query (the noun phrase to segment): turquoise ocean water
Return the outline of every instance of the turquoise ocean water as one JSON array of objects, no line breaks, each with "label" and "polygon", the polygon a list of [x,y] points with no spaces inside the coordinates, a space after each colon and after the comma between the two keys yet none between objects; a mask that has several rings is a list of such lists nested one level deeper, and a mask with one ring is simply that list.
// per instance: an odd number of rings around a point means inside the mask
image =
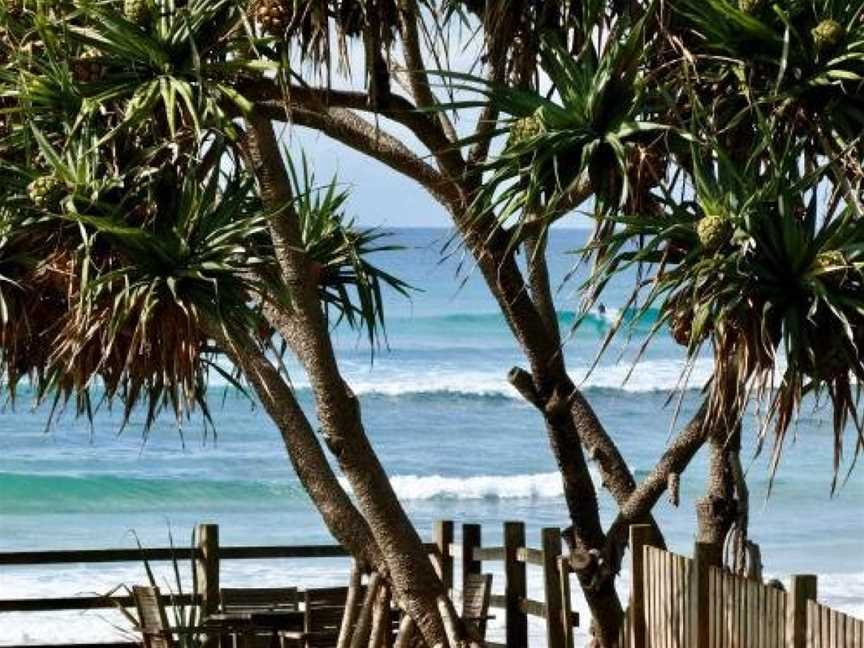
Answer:
[{"label": "turquoise ocean water", "polygon": [[[496,543],[502,520],[523,519],[535,545],[542,527],[567,525],[561,488],[539,416],[506,385],[507,370],[524,362],[485,288],[468,263],[461,268],[459,254],[442,258],[447,230],[396,230],[395,241],[409,249],[380,256],[379,263],[418,288],[411,300],[388,297],[388,349],[381,349],[372,361],[364,339],[341,329],[337,336],[341,365],[353,388],[360,394],[366,427],[410,516],[427,536],[435,519],[483,523],[485,540]],[[164,545],[170,527],[178,544],[185,544],[195,522],[217,522],[224,544],[296,544],[328,541],[327,533],[293,475],[277,433],[265,414],[239,395],[215,383],[211,396],[217,435],[203,435],[199,420],[185,422],[182,442],[175,423],[166,416],[143,441],[139,416],[118,436],[119,412],[99,412],[94,426],[65,414],[46,431],[48,407],[30,408],[26,390],[15,407],[0,410],[0,550],[134,546],[135,535],[146,545]],[[766,573],[779,576],[806,572],[820,575],[820,598],[853,613],[864,616],[864,475],[858,470],[833,498],[830,493],[832,452],[829,413],[808,407],[800,418],[768,499],[768,452],[754,458],[755,422],[748,420],[745,457],[751,491],[751,536],[761,544]],[[650,470],[670,437],[674,408],[668,399],[678,383],[684,355],[663,331],[625,383],[633,355],[654,321],[651,313],[633,325],[629,346],[622,335],[586,380],[585,375],[602,338],[626,298],[625,286],[613,286],[604,297],[605,314],[592,313],[566,345],[567,362],[639,480]],[[102,592],[143,579],[141,565],[72,567],[0,569],[0,598]],[[0,615],[0,644],[115,638],[117,618],[108,613]],[[231,584],[310,584],[344,582],[347,566],[342,560],[226,563],[222,581]],[[656,511],[672,547],[689,555],[695,528],[692,504],[704,485],[704,456],[700,455],[682,479],[682,503],[677,510],[663,500]],[[576,259],[565,252],[581,245],[585,232],[559,230],[551,240],[552,273],[558,285]],[[682,401],[679,425],[694,412],[710,364],[699,361]],[[568,329],[578,308],[577,278],[559,292],[561,328]],[[311,398],[302,375],[294,369],[292,378],[302,404],[311,412]],[[611,522],[615,507],[603,496],[603,518]],[[534,575],[529,586],[541,587]]]}]

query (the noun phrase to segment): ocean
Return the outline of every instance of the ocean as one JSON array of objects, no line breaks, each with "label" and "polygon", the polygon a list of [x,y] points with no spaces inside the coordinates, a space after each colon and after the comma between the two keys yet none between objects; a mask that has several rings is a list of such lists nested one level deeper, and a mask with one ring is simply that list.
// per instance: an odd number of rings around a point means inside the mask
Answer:
[{"label": "ocean", "polygon": [[[504,520],[524,520],[530,545],[537,547],[541,528],[568,524],[562,490],[540,416],[506,384],[506,371],[524,361],[484,284],[458,251],[441,254],[451,235],[446,229],[395,229],[392,241],[406,249],[377,255],[376,262],[416,287],[411,299],[387,295],[388,344],[372,354],[364,336],[339,328],[335,334],[343,372],[361,400],[365,427],[410,517],[427,538],[436,519],[483,523],[484,543],[497,544]],[[23,389],[16,404],[0,410],[0,551],[77,548],[166,545],[169,529],[178,545],[185,545],[196,522],[218,522],[222,544],[306,544],[332,541],[293,474],[278,434],[264,412],[240,394],[214,381],[209,398],[217,430],[207,434],[198,418],[185,422],[181,435],[173,418],[164,416],[144,439],[140,414],[120,434],[120,411],[98,411],[93,426],[66,413],[46,429],[49,406],[31,407],[32,395]],[[744,459],[751,491],[751,538],[761,545],[766,575],[782,577],[796,573],[819,574],[819,600],[858,616],[864,616],[864,474],[858,469],[832,497],[832,436],[829,412],[810,403],[801,413],[768,498],[768,452],[755,456],[756,422],[746,419]],[[650,312],[613,343],[591,375],[586,377],[603,336],[623,305],[629,284],[623,280],[604,294],[605,313],[593,312],[566,343],[567,364],[639,480],[651,469],[673,432],[683,352],[663,330],[633,369],[633,358],[657,317]],[[0,599],[97,593],[144,581],[143,566],[136,564],[0,568]],[[100,613],[0,614],[0,645],[119,638],[123,619],[106,610]],[[341,559],[225,563],[221,580],[227,585],[302,585],[346,583],[348,563]],[[696,527],[693,503],[703,490],[706,463],[703,451],[682,478],[680,508],[662,501],[655,511],[672,549],[690,555]],[[579,257],[571,253],[585,240],[585,230],[555,230],[550,241],[550,268],[558,293],[562,330],[569,330],[579,306],[578,284],[585,270],[561,284]],[[700,358],[681,397],[679,428],[694,412],[711,363]],[[311,396],[301,372],[289,365],[298,398],[311,414]],[[602,517],[607,524],[614,518],[614,504],[602,494]],[[530,573],[529,589],[543,591],[538,574]],[[540,644],[542,626],[531,625],[532,643]],[[501,619],[490,629],[490,639],[500,640]],[[574,607],[587,614],[574,584]],[[500,572],[493,569],[496,592],[502,585]],[[852,437],[850,433],[845,467],[851,458]],[[625,596],[626,570],[620,579]]]}]

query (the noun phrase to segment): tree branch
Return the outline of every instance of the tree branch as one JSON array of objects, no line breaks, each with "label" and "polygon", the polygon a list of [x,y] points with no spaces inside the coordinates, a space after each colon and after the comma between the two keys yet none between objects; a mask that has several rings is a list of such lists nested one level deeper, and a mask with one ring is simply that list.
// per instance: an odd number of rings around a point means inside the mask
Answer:
[{"label": "tree branch", "polygon": [[465,168],[457,147],[444,135],[432,114],[419,111],[413,103],[403,96],[391,93],[373,106],[368,93],[359,91],[316,88],[306,85],[289,85],[286,94],[276,82],[268,80],[257,80],[246,84],[241,89],[242,94],[253,102],[271,105],[289,105],[315,112],[326,113],[332,108],[342,108],[355,111],[370,112],[381,115],[409,129],[416,138],[436,157],[443,171],[453,178],[460,176]]},{"label": "tree branch", "polygon": [[[399,5],[403,50],[406,65],[409,84],[418,107],[425,110],[431,110],[437,107],[438,103],[431,90],[421,50],[417,24],[421,17],[415,0],[399,0]],[[442,134],[453,144],[458,140],[455,130],[445,112],[439,111],[436,116]],[[464,168],[464,163],[457,151],[459,165]],[[460,169],[458,175],[462,175]]]},{"label": "tree branch", "polygon": [[670,474],[682,474],[707,439],[707,431],[706,416],[708,408],[707,401],[703,402],[697,413],[671,443],[651,472],[630,494],[624,503],[619,505],[619,514],[607,532],[607,555],[621,555],[620,547],[627,546],[629,525],[637,522],[649,514],[668,486]]},{"label": "tree branch", "polygon": [[312,110],[300,105],[286,106],[277,102],[258,103],[256,109],[273,121],[290,121],[297,125],[314,129],[384,164],[419,183],[439,202],[450,208],[461,203],[461,195],[458,187],[404,145],[399,139],[360,117],[352,111],[340,108],[330,108],[325,111]]}]

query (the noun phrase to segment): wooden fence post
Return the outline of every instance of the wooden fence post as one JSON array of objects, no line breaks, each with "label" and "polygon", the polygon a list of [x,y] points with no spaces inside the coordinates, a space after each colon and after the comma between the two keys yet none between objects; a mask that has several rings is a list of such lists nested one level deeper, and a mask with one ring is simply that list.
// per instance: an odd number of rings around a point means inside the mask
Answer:
[{"label": "wooden fence post", "polygon": [[558,565],[558,558],[561,554],[562,542],[560,528],[543,528],[541,535],[541,545],[543,556],[544,593],[545,601],[545,612],[547,632],[547,648],[565,648],[565,637],[563,631],[563,608],[561,598],[561,586]]},{"label": "wooden fence post", "polygon": [[451,554],[450,547],[454,539],[454,522],[447,520],[440,520],[435,522],[434,527],[434,539],[439,551],[440,571],[439,575],[449,596],[453,583],[453,558]]},{"label": "wooden fence post", "polygon": [[198,592],[202,598],[202,610],[204,615],[208,615],[218,611],[220,592],[219,529],[217,524],[198,524],[196,533],[197,537],[196,578]]},{"label": "wooden fence post", "polygon": [[[645,546],[651,545],[653,530],[651,526],[646,524],[634,524],[629,527],[629,540],[631,552],[631,587],[629,611],[630,634],[632,644],[629,648],[646,648],[646,634],[644,568]],[[628,623],[627,616],[623,622]]]},{"label": "wooden fence post", "polygon": [[466,580],[469,573],[473,573],[480,574],[482,570],[482,562],[474,559],[474,547],[481,547],[481,525],[477,524],[462,524],[462,588],[463,594],[466,590]]},{"label": "wooden fence post", "polygon": [[696,542],[694,553],[694,586],[696,590],[696,616],[695,620],[696,638],[696,648],[708,648],[709,643],[709,616],[710,612],[709,591],[709,572],[716,554],[713,544]]},{"label": "wooden fence post", "polygon": [[570,564],[566,556],[562,554],[557,557],[557,568],[559,573],[560,589],[560,599],[562,607],[562,611],[561,615],[564,644],[566,648],[574,648],[574,640],[573,629],[574,625],[571,606],[571,597],[570,580],[569,576],[571,572]]},{"label": "wooden fence post", "polygon": [[504,523],[503,532],[505,555],[504,575],[505,580],[506,616],[505,641],[507,648],[527,648],[528,642],[528,616],[522,609],[520,604],[527,596],[527,582],[526,563],[518,560],[518,549],[525,547],[525,526],[523,522],[510,521]]},{"label": "wooden fence post", "polygon": [[817,575],[792,575],[790,579],[790,585],[788,593],[787,604],[786,635],[788,648],[805,648],[807,644],[807,602],[811,600],[815,601],[817,597]]}]

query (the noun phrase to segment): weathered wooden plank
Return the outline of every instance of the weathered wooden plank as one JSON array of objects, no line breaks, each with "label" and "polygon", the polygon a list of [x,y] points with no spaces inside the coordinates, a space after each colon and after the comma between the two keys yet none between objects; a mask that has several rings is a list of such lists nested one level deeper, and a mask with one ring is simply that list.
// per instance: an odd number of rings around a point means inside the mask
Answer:
[{"label": "weathered wooden plank", "polygon": [[[161,561],[188,560],[195,558],[197,550],[190,547],[157,547],[149,548],[74,550],[61,550],[6,552],[0,552],[0,565],[6,566],[107,563],[138,562],[144,559],[155,562]],[[305,545],[289,546],[275,545],[273,546],[229,546],[220,548],[219,557],[224,560],[245,559],[275,559],[341,557],[350,556],[349,552],[339,545]],[[435,549],[434,545],[430,544],[426,549]]]},{"label": "weathered wooden plank", "polygon": [[832,648],[845,648],[845,615],[835,610],[831,610],[832,634]]},{"label": "weathered wooden plank", "polygon": [[746,598],[742,579],[733,577],[736,591],[736,637],[734,645],[738,648],[744,648],[744,642],[746,635]]},{"label": "weathered wooden plank", "polygon": [[454,536],[454,523],[450,520],[440,520],[435,522],[433,529],[433,533],[435,538],[435,545],[439,558],[438,565],[439,575],[448,593],[450,592],[453,586],[453,559],[449,549],[453,542]]},{"label": "weathered wooden plank", "polygon": [[190,548],[164,548],[132,549],[65,550],[38,551],[0,552],[0,565],[38,565],[91,563],[138,562],[145,559],[152,561],[169,561],[176,557],[179,560],[188,560],[193,557],[194,550]]},{"label": "weathered wooden plank", "polygon": [[787,601],[787,624],[786,631],[788,648],[804,648],[806,644],[808,635],[807,626],[807,617],[808,601],[815,601],[817,589],[817,579],[815,575],[794,575],[790,579],[789,597]]},{"label": "weathered wooden plank", "polygon": [[526,614],[546,619],[546,607],[544,603],[533,599],[525,598],[519,601],[519,608]]},{"label": "weathered wooden plank", "polygon": [[785,608],[783,603],[785,595],[781,590],[775,588],[772,593],[772,603],[774,611],[774,615],[772,625],[772,637],[771,648],[785,648],[785,638],[783,630],[785,626]]},{"label": "weathered wooden plank", "polygon": [[560,529],[555,527],[541,529],[541,543],[544,560],[543,568],[544,588],[544,595],[546,610],[547,648],[565,648],[565,636],[563,631],[560,575],[558,569],[558,558],[561,554],[562,544]]},{"label": "weathered wooden plank", "polygon": [[820,605],[821,626],[822,632],[821,642],[822,644],[822,648],[831,648],[831,627],[830,608]]},{"label": "weathered wooden plank", "polygon": [[467,589],[465,585],[468,575],[472,573],[479,574],[482,572],[482,563],[473,556],[475,548],[482,546],[482,526],[479,524],[463,524],[461,542],[462,546],[461,559],[461,572],[463,576],[463,592]]},{"label": "weathered wooden plank", "polygon": [[670,587],[672,595],[672,622],[670,626],[671,642],[672,648],[682,648],[678,637],[680,626],[680,616],[681,612],[680,597],[680,590],[677,580],[677,574],[678,556],[674,554],[670,554],[669,559],[669,566],[670,570],[669,577]]},{"label": "weathered wooden plank", "polygon": [[660,628],[660,644],[661,648],[670,648],[668,638],[668,633],[670,614],[669,608],[670,598],[668,590],[667,571],[667,565],[668,553],[661,550],[658,554],[658,568],[657,575],[659,584],[660,596],[660,609],[661,613]]},{"label": "weathered wooden plank", "polygon": [[750,644],[751,648],[763,648],[761,641],[761,591],[762,587],[761,584],[753,580],[747,579],[750,602],[749,611],[750,609],[750,623],[749,627],[750,635]]},{"label": "weathered wooden plank", "polygon": [[571,606],[570,575],[569,563],[563,555],[557,556],[557,565],[559,577],[560,591],[560,600],[562,608],[561,617],[565,648],[574,648],[573,622]]},{"label": "weathered wooden plank", "polygon": [[706,543],[696,542],[694,555],[696,574],[695,580],[697,589],[697,611],[696,615],[697,631],[697,637],[696,646],[708,646],[708,632],[709,628],[707,620],[709,614],[708,599],[709,595],[708,586],[708,573],[710,566],[709,556],[712,552],[712,546]]},{"label": "weathered wooden plank", "polygon": [[764,624],[765,628],[764,641],[765,648],[782,648],[777,644],[776,629],[776,621],[778,616],[776,591],[772,588],[766,588],[763,593],[764,599]]},{"label": "weathered wooden plank", "polygon": [[711,629],[710,644],[711,648],[719,648],[721,645],[720,630],[721,624],[720,604],[722,600],[722,572],[715,568],[709,569],[709,579],[711,587],[711,591],[709,605],[709,622]]},{"label": "weathered wooden plank", "polygon": [[310,545],[306,546],[240,546],[220,547],[219,556],[221,560],[283,559],[303,558],[340,557],[347,557],[351,554],[342,547],[337,545]]},{"label": "weathered wooden plank", "polygon": [[687,585],[687,599],[686,601],[687,609],[685,621],[686,625],[686,646],[694,645],[695,625],[694,619],[695,609],[695,593],[696,589],[694,585],[694,562],[688,558],[685,562],[685,577]]},{"label": "weathered wooden plank", "polygon": [[778,621],[778,635],[781,641],[782,648],[789,646],[792,640],[790,634],[788,634],[787,627],[785,621],[788,617],[789,601],[789,597],[787,593],[783,592],[778,593],[781,608],[781,612]]},{"label": "weathered wooden plank", "polygon": [[504,522],[503,534],[505,549],[505,563],[504,567],[505,587],[506,625],[505,631],[506,643],[511,648],[527,648],[528,642],[528,625],[527,616],[524,611],[520,609],[519,602],[527,596],[527,576],[525,563],[518,560],[519,549],[525,545],[525,527],[524,522]]},{"label": "weathered wooden plank", "polygon": [[677,637],[678,641],[678,645],[682,648],[687,648],[688,644],[686,636],[686,620],[688,612],[687,597],[687,588],[685,580],[686,558],[678,555],[676,565],[676,585],[678,589],[678,593],[679,611],[678,616],[679,620]]},{"label": "weathered wooden plank", "polygon": [[200,524],[196,526],[197,548],[195,566],[195,574],[198,590],[202,595],[202,607],[205,615],[213,614],[218,611],[220,595],[220,567],[219,544],[219,527],[215,524]]},{"label": "weathered wooden plank", "polygon": [[535,548],[525,547],[520,547],[517,553],[517,559],[522,562],[538,566],[543,566],[543,555],[541,550]]},{"label": "weathered wooden plank", "polygon": [[490,596],[490,607],[506,609],[507,599],[506,595],[495,594],[493,592]]},{"label": "weathered wooden plank", "polygon": [[758,648],[766,648],[767,636],[767,612],[766,608],[767,594],[766,589],[762,583],[754,580],[752,583],[754,588],[755,606],[755,622],[756,636],[754,645]]},{"label": "weathered wooden plank", "polygon": [[[120,606],[127,608],[134,607],[134,602],[130,596],[114,596],[110,597],[96,596],[80,596],[78,597],[63,597],[41,598],[7,599],[0,600],[0,613],[11,612],[40,612],[70,610],[108,609]],[[194,597],[190,594],[185,594],[172,597],[178,605],[188,605],[201,598]],[[164,597],[167,605],[169,598]]]},{"label": "weathered wooden plank", "polygon": [[649,565],[648,577],[650,590],[650,631],[651,633],[650,648],[659,648],[660,644],[659,637],[660,618],[659,613],[659,598],[657,570],[659,551],[652,547],[648,547]]},{"label": "weathered wooden plank", "polygon": [[630,643],[626,648],[646,648],[646,632],[645,549],[649,544],[653,531],[650,525],[639,524],[641,525],[631,525],[629,530],[631,555],[631,594],[629,611],[625,628],[629,624],[630,636]]},{"label": "weathered wooden plank", "polygon": [[663,560],[664,555],[662,551],[657,551],[654,577],[656,581],[657,600],[658,648],[666,648],[666,636],[665,632],[666,622],[666,610],[665,608],[667,601],[665,593],[663,574],[664,567]]},{"label": "weathered wooden plank", "polygon": [[670,560],[669,564],[670,570],[669,581],[672,594],[672,613],[673,619],[670,627],[671,639],[671,646],[674,648],[681,648],[678,637],[680,622],[680,613],[681,609],[680,600],[680,589],[677,582],[677,574],[678,554],[670,554]]},{"label": "weathered wooden plank", "polygon": [[472,558],[479,561],[503,561],[505,558],[505,549],[502,545],[497,547],[478,547],[473,549],[472,554]]},{"label": "weathered wooden plank", "polygon": [[8,645],[4,644],[2,648],[140,648],[140,644],[136,642],[100,642],[98,643],[78,643],[56,644],[38,644],[16,645]]}]

